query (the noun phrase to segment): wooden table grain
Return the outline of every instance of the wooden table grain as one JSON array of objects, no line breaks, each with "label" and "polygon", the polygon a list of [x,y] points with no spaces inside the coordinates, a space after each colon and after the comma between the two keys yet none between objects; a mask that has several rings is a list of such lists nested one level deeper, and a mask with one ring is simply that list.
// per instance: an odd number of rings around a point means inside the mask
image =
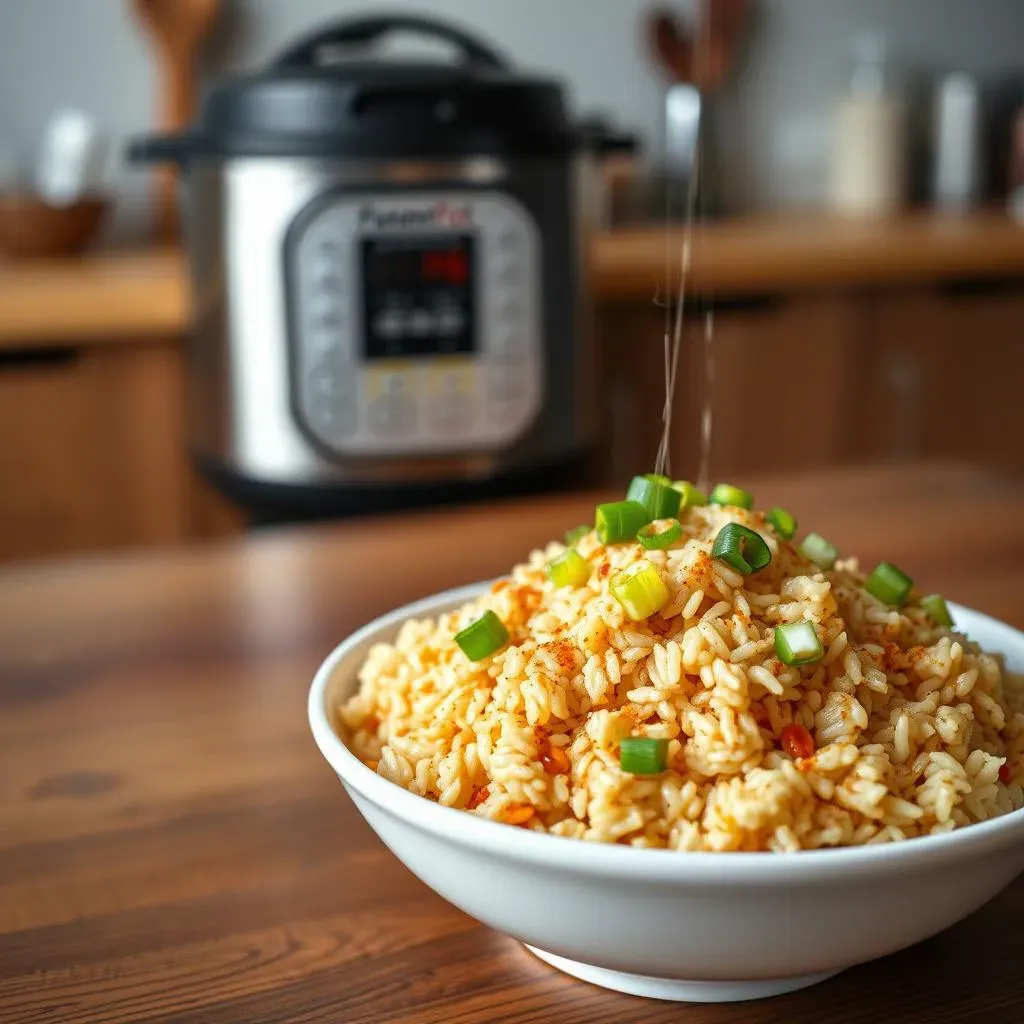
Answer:
[{"label": "wooden table grain", "polygon": [[[660,1022],[815,1024],[1024,1021],[1024,881],[940,937],[807,990],[750,1005],[686,1006],[633,999],[570,980],[448,905],[408,873],[364,824],[309,738],[303,706],[309,680],[320,659],[352,628],[399,603],[504,570],[529,547],[588,517],[594,499],[583,496],[253,536],[218,546],[10,570],[0,576],[0,1020],[5,1024],[120,1024],[126,1022],[401,1024]],[[783,504],[866,561],[889,556],[928,586],[1024,627],[1024,486],[961,467],[919,466],[760,482],[758,498]]]}]

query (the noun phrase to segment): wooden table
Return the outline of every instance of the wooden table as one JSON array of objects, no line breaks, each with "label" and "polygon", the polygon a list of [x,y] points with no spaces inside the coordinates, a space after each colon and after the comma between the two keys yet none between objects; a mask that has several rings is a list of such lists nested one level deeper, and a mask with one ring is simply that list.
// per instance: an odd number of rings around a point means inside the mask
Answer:
[{"label": "wooden table", "polygon": [[[303,706],[309,679],[322,656],[353,627],[400,602],[504,570],[530,546],[589,516],[594,500],[581,497],[262,536],[176,553],[69,562],[0,575],[0,1020],[7,1024],[117,1024],[121,1022],[420,1024],[652,1022],[1007,1022],[1024,1020],[1023,881],[974,916],[937,939],[802,992],[755,1004],[687,1007],[632,999],[572,981],[449,906],[410,875],[366,827],[309,739]],[[887,555],[928,586],[1024,627],[1024,486],[955,467],[918,467],[758,484],[759,500],[782,503],[867,562]]]}]

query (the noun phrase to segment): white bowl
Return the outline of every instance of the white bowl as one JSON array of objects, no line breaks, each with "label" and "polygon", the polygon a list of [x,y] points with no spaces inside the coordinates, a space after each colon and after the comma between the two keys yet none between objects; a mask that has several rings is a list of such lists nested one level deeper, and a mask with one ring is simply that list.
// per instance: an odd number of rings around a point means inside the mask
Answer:
[{"label": "white bowl", "polygon": [[[731,1001],[764,997],[808,986],[846,968],[911,946],[958,922],[1007,886],[1024,868],[1024,810],[943,835],[881,845],[794,853],[687,853],[584,842],[507,826],[421,798],[377,776],[349,751],[331,724],[330,707],[357,690],[357,670],[372,643],[393,639],[404,619],[435,616],[477,596],[488,584],[477,584],[424,599],[377,619],[341,643],[317,671],[309,696],[309,719],[316,742],[366,820],[397,857],[438,894],[477,919],[522,941],[542,958],[569,974],[611,989],[650,997],[691,1001]],[[1024,670],[1024,634],[979,613],[954,606],[958,627],[991,651],[1004,653],[1013,669]]]}]

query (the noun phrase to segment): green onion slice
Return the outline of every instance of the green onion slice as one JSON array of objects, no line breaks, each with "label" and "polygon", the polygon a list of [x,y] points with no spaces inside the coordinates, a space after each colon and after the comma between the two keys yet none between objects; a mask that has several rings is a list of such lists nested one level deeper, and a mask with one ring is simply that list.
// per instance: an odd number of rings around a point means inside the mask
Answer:
[{"label": "green onion slice", "polygon": [[499,650],[509,640],[509,634],[505,626],[493,611],[488,610],[477,620],[455,635],[455,641],[471,661],[480,661]]},{"label": "green onion slice", "polygon": [[755,572],[767,566],[771,560],[771,551],[762,537],[753,530],[736,523],[729,523],[722,527],[715,539],[712,550],[712,556],[724,562],[745,575]]},{"label": "green onion slice", "polygon": [[711,504],[739,507],[749,510],[753,508],[754,502],[753,494],[734,486],[724,483],[719,483],[712,490],[709,500]]},{"label": "green onion slice", "polygon": [[658,611],[668,602],[670,595],[669,590],[655,567],[645,560],[641,560],[622,571],[612,578],[610,588],[612,594],[622,606],[629,618],[635,621],[643,620]]},{"label": "green onion slice", "polygon": [[865,583],[865,589],[876,598],[884,603],[894,606],[902,605],[909,595],[913,585],[913,580],[891,563],[883,562],[878,565],[868,577]]},{"label": "green onion slice", "polygon": [[953,618],[944,599],[938,593],[925,596],[921,600],[921,605],[932,620],[942,627],[953,628],[954,624]]},{"label": "green onion slice", "polygon": [[632,479],[627,494],[627,500],[637,502],[647,510],[648,521],[675,517],[679,511],[681,496],[668,482],[662,483],[663,478],[653,479],[649,477],[639,476]]},{"label": "green onion slice", "polygon": [[569,586],[576,587],[581,586],[589,579],[592,569],[591,563],[584,558],[574,549],[571,548],[547,563],[547,575],[557,588]]},{"label": "green onion slice", "polygon": [[644,548],[648,550],[658,550],[668,548],[682,535],[682,527],[678,520],[671,519],[661,522],[668,524],[659,530],[655,529],[656,523],[652,523],[643,527],[638,531],[637,538]]},{"label": "green onion slice", "polygon": [[806,535],[800,546],[800,550],[803,555],[822,569],[827,571],[833,568],[838,557],[838,550],[832,544],[816,533]]},{"label": "green onion slice", "polygon": [[623,501],[608,503],[597,506],[595,518],[595,528],[602,544],[606,545],[634,540],[639,529],[652,520],[644,506],[634,501]]},{"label": "green onion slice", "polygon": [[821,659],[824,653],[822,643],[814,626],[810,622],[802,621],[777,626],[774,631],[774,641],[776,654],[785,665],[800,666],[815,662]]},{"label": "green onion slice", "polygon": [[672,484],[670,478],[664,475],[652,473],[644,474],[644,478],[652,482],[666,486],[671,486]]},{"label": "green onion slice", "polygon": [[765,517],[767,521],[783,539],[790,540],[795,535],[797,528],[797,521],[790,513],[778,506],[774,506],[768,512]]},{"label": "green onion slice", "polygon": [[675,490],[679,491],[682,497],[681,508],[697,507],[706,505],[708,502],[707,496],[689,481],[683,480],[673,482],[672,486]]},{"label": "green onion slice", "polygon": [[572,547],[580,540],[589,533],[592,528],[588,525],[582,524],[564,533],[564,539],[566,547]]},{"label": "green onion slice", "polygon": [[620,769],[635,775],[657,775],[665,770],[667,762],[668,740],[642,737],[624,738],[620,743]]}]

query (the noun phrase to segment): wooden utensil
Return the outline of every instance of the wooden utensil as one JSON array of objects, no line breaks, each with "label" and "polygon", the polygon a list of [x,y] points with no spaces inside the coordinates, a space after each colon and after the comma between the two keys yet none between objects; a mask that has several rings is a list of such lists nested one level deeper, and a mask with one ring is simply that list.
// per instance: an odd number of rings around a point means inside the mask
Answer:
[{"label": "wooden utensil", "polygon": [[[158,64],[161,94],[160,129],[169,132],[181,131],[191,120],[195,112],[197,59],[202,44],[209,34],[221,10],[223,0],[130,0],[135,14],[153,41]],[[177,176],[173,168],[159,171],[157,202],[157,233],[161,242],[172,242],[178,238],[177,195]]]}]

